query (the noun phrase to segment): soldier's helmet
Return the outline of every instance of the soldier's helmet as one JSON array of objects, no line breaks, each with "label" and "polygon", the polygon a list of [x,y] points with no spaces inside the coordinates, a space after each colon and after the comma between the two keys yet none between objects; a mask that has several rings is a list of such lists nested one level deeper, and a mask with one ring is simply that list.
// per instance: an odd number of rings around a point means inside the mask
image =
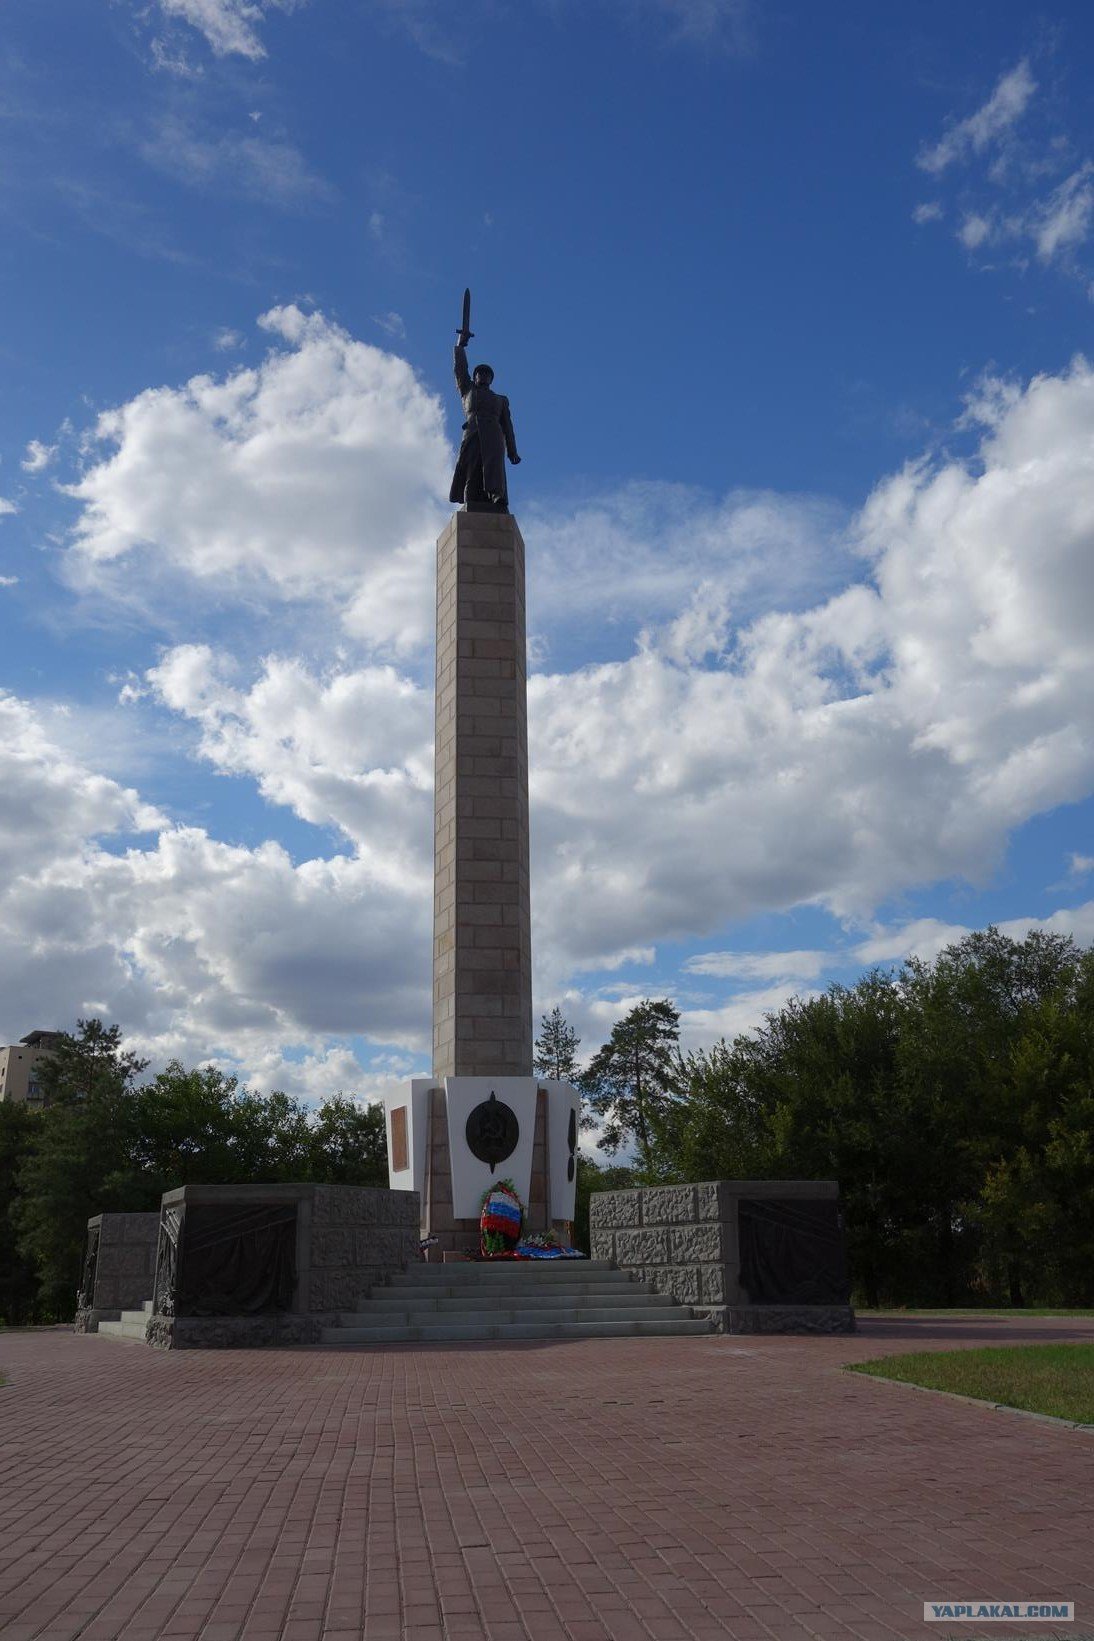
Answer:
[{"label": "soldier's helmet", "polygon": [[483,377],[485,385],[489,385],[494,378],[494,370],[489,364],[477,364],[472,374],[474,382]]}]

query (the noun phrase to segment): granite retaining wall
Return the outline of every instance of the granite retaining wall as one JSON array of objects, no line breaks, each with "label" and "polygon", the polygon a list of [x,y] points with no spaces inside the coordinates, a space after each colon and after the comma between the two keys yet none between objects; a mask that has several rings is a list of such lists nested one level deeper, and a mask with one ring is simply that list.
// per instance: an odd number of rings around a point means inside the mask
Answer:
[{"label": "granite retaining wall", "polygon": [[[710,1319],[717,1332],[847,1332],[855,1330],[848,1289],[841,1304],[800,1304],[791,1297],[766,1295],[759,1304],[741,1279],[742,1218],[760,1204],[798,1204],[803,1221],[812,1212],[839,1223],[838,1239],[842,1242],[842,1226],[838,1210],[838,1184],[834,1181],[722,1181],[593,1193],[590,1205],[591,1257],[609,1260]],[[831,1236],[823,1257],[832,1258]]]},{"label": "granite retaining wall", "polygon": [[[355,1309],[362,1294],[418,1259],[420,1211],[418,1193],[339,1185],[286,1184],[265,1186],[191,1186],[165,1194],[161,1208],[155,1303],[147,1332],[148,1341],[160,1348],[240,1348],[314,1343],[341,1312]],[[227,1314],[225,1305],[200,1307],[204,1314],[188,1314],[185,1288],[187,1211],[219,1209],[226,1218],[246,1210],[273,1210],[291,1229],[291,1251],[282,1243],[276,1256],[285,1268],[284,1293],[261,1309]]]}]

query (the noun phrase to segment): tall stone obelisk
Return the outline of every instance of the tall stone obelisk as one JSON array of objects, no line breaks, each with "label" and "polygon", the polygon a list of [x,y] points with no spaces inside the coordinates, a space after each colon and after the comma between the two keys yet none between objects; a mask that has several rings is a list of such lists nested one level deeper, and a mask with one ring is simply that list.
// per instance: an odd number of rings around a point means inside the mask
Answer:
[{"label": "tall stone obelisk", "polygon": [[524,542],[512,514],[460,512],[454,515],[437,544],[437,599],[433,995],[433,1076],[528,1077],[532,1075],[532,1026]]},{"label": "tall stone obelisk", "polygon": [[453,516],[437,542],[437,601],[433,991],[433,1076],[414,1079],[408,1092],[385,1097],[391,1188],[417,1190],[433,1254],[458,1255],[478,1246],[480,1204],[500,1178],[509,1180],[524,1205],[524,1231],[563,1230],[573,1219],[580,1096],[574,1087],[533,1074],[524,542],[509,509],[504,459],[519,463],[508,398],[493,391],[491,366],[469,367],[470,294],[467,290],[452,363],[466,419],[449,498],[464,507]]}]

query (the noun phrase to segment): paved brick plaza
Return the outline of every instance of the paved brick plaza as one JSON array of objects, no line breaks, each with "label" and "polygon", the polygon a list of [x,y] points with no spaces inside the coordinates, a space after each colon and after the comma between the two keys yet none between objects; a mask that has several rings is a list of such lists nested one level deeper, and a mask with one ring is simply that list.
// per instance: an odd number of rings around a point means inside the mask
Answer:
[{"label": "paved brick plaza", "polygon": [[[158,1637],[303,1641],[556,1641],[925,1637],[936,1641],[943,1627],[921,1623],[924,1599],[1057,1596],[1079,1603],[1072,1641],[1094,1629],[1094,1437],[1066,1428],[839,1373],[839,1363],[887,1351],[981,1342],[1094,1337],[1094,1323],[1035,1320],[999,1323],[872,1323],[855,1339],[705,1338],[356,1350],[157,1354],[140,1345],[51,1331],[0,1335],[0,1635],[4,1641],[150,1641]],[[955,1633],[1013,1636],[1020,1627],[961,1625]]]}]

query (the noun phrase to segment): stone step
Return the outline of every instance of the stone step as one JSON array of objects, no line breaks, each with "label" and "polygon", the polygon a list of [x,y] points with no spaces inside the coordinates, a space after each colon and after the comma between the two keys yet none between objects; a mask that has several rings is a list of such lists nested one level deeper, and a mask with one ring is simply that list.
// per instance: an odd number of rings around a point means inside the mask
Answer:
[{"label": "stone step", "polygon": [[626,1309],[637,1305],[645,1307],[671,1305],[674,1301],[669,1294],[649,1293],[634,1283],[630,1292],[573,1292],[569,1290],[547,1293],[465,1294],[458,1298],[413,1290],[376,1288],[358,1300],[358,1313],[413,1309],[420,1312],[450,1313],[493,1304],[506,1308],[525,1307],[551,1314],[557,1309],[584,1305],[604,1309]]},{"label": "stone step", "polygon": [[148,1301],[139,1309],[124,1310],[120,1312],[120,1319],[124,1322],[140,1324],[143,1328],[152,1312],[152,1302]]},{"label": "stone step", "polygon": [[539,1339],[569,1340],[584,1338],[667,1336],[691,1334],[710,1334],[711,1328],[708,1319],[659,1318],[646,1320],[606,1321],[566,1323],[546,1322],[503,1324],[484,1324],[453,1320],[449,1322],[409,1326],[333,1327],[323,1329],[320,1342],[331,1345],[355,1345],[412,1342],[496,1341],[505,1342]]},{"label": "stone step", "polygon": [[[388,1301],[404,1306],[430,1303],[434,1300],[450,1300],[457,1306],[478,1307],[499,1304],[511,1307],[528,1302],[538,1303],[542,1291],[505,1287],[485,1292],[480,1288],[449,1287],[426,1290],[403,1286],[376,1285],[366,1294],[358,1296],[358,1305],[373,1301]],[[635,1283],[625,1288],[604,1289],[593,1286],[558,1288],[544,1298],[556,1297],[561,1301],[571,1303],[590,1303],[620,1299],[624,1302],[651,1296],[643,1285]]]},{"label": "stone step", "polygon": [[539,1323],[552,1327],[573,1323],[690,1319],[690,1309],[679,1306],[635,1303],[609,1308],[592,1303],[548,1308],[529,1305],[513,1308],[492,1307],[488,1309],[466,1307],[443,1312],[415,1306],[398,1310],[364,1308],[358,1312],[340,1314],[338,1326],[342,1328],[361,1328],[394,1326],[421,1327],[458,1325],[485,1326]]},{"label": "stone step", "polygon": [[627,1276],[607,1260],[561,1260],[489,1261],[416,1262],[401,1274],[404,1279],[428,1281],[432,1280],[449,1281],[454,1271],[470,1279],[493,1280],[505,1275],[517,1275],[534,1279],[552,1280],[577,1272]]},{"label": "stone step", "polygon": [[388,1281],[380,1285],[394,1289],[427,1292],[440,1292],[455,1286],[463,1291],[492,1293],[508,1291],[548,1293],[567,1290],[620,1291],[639,1284],[629,1272],[604,1272],[585,1275],[571,1272],[567,1277],[545,1280],[508,1274],[496,1276],[486,1281],[464,1277],[462,1266],[450,1267],[445,1281],[420,1282],[406,1272],[395,1272]]},{"label": "stone step", "polygon": [[142,1315],[139,1321],[125,1319],[125,1312],[121,1320],[100,1320],[97,1331],[100,1336],[130,1339],[144,1343],[146,1338],[146,1327],[147,1317]]}]

